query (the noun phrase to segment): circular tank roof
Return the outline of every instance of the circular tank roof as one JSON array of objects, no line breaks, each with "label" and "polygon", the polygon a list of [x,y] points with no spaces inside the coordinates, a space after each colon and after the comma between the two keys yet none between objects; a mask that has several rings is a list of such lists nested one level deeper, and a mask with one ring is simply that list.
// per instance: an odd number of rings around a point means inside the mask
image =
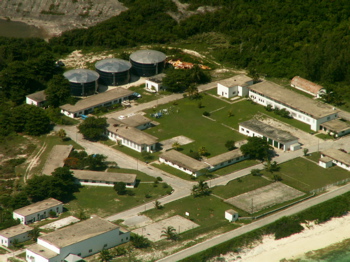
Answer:
[{"label": "circular tank roof", "polygon": [[72,69],[74,70],[70,70],[64,73],[64,77],[68,79],[70,82],[77,83],[85,83],[92,82],[98,80],[99,76],[100,75],[96,72],[88,69]]},{"label": "circular tank roof", "polygon": [[131,66],[130,62],[125,60],[113,58],[110,58],[106,59],[99,61],[95,64],[95,68],[101,71],[106,72],[114,73],[119,72],[123,72],[128,70],[132,67]]},{"label": "circular tank roof", "polygon": [[130,55],[130,59],[138,63],[147,64],[153,64],[157,63],[162,62],[166,59],[166,55],[163,53],[159,51],[153,50],[140,50],[135,52]]}]

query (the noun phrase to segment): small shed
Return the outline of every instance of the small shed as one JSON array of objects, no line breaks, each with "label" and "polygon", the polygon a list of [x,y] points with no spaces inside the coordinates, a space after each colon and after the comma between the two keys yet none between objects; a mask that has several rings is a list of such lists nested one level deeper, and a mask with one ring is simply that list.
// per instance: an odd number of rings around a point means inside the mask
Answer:
[{"label": "small shed", "polygon": [[239,215],[238,212],[232,209],[228,209],[230,210],[226,210],[225,213],[225,219],[226,219],[230,222],[234,222],[238,220]]},{"label": "small shed", "polygon": [[323,157],[319,159],[319,166],[320,166],[324,168],[328,168],[333,166],[333,159],[329,157]]},{"label": "small shed", "polygon": [[162,83],[163,78],[166,76],[164,73],[160,73],[162,74],[159,74],[146,80],[145,85],[146,83],[146,90],[150,92],[158,92],[163,88]]}]

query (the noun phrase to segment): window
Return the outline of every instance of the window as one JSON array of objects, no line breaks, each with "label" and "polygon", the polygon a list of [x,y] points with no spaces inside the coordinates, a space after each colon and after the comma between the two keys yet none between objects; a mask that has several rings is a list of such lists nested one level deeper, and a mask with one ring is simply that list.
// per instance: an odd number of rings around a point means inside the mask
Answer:
[{"label": "window", "polygon": [[107,247],[107,244],[104,244],[104,248]]},{"label": "window", "polygon": [[92,251],[92,249],[89,249],[89,253],[93,252]]},{"label": "window", "polygon": [[79,256],[81,256],[81,253],[76,254]]},{"label": "window", "polygon": [[128,237],[126,237],[126,240],[128,240]]}]

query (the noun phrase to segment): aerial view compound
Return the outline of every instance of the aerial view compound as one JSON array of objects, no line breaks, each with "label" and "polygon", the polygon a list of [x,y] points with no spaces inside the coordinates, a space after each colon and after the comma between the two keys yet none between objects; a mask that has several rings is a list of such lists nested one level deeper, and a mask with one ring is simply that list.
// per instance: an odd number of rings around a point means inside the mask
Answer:
[{"label": "aerial view compound", "polygon": [[201,0],[119,1],[16,1],[0,2],[0,236],[0,261],[55,262],[193,261],[249,261],[253,262],[324,261],[340,262],[349,260],[350,208],[350,57],[348,50],[350,4],[345,1],[295,2],[275,1],[205,1]]}]

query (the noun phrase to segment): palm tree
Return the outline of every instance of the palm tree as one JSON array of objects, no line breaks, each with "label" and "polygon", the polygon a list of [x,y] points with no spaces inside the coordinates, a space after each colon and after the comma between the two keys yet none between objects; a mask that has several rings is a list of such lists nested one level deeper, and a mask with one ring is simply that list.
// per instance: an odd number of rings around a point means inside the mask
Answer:
[{"label": "palm tree", "polygon": [[67,135],[64,129],[60,129],[57,133],[58,137],[60,137],[62,141],[64,141]]},{"label": "palm tree", "polygon": [[199,155],[204,156],[208,154],[208,152],[206,148],[204,147],[200,147],[198,150]]},{"label": "palm tree", "polygon": [[196,196],[195,197],[207,195],[210,195],[211,192],[209,187],[207,183],[202,180],[199,180],[197,185],[194,185],[192,189],[192,195]]},{"label": "palm tree", "polygon": [[161,205],[161,202],[157,200],[157,201],[154,202],[154,204],[156,209],[162,209],[163,207],[163,205]]},{"label": "palm tree", "polygon": [[178,235],[175,228],[173,226],[169,226],[166,228],[162,228],[164,229],[160,232],[162,232],[161,237],[166,237],[166,239],[171,240],[176,240],[178,239]]},{"label": "palm tree", "polygon": [[110,252],[111,251],[103,249],[99,254],[99,258],[100,262],[106,262],[110,261],[113,257]]},{"label": "palm tree", "polygon": [[40,235],[40,230],[38,226],[34,226],[33,229],[29,234],[30,236],[33,241],[37,241],[37,239]]},{"label": "palm tree", "polygon": [[172,148],[176,150],[179,150],[181,146],[180,143],[176,142],[175,142],[172,144]]},{"label": "palm tree", "polygon": [[190,98],[196,98],[199,94],[198,89],[195,85],[191,84],[186,90]]}]

